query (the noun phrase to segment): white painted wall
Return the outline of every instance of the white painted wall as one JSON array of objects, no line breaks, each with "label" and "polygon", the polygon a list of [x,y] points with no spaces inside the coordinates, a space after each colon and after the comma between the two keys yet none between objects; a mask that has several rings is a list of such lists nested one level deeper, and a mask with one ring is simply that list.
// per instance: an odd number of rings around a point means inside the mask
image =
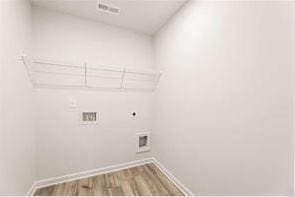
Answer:
[{"label": "white painted wall", "polygon": [[[294,2],[290,5],[291,21],[291,32],[292,46],[293,46],[292,50],[292,54],[295,54],[295,2]],[[295,159],[295,123],[295,117],[293,114],[293,153],[294,157],[293,159]],[[295,161],[293,164],[293,196],[295,196]],[[293,112],[294,114],[295,108],[295,85],[293,85]],[[294,70],[295,62],[295,55],[292,56],[293,62],[293,75],[294,77],[295,75],[295,68]],[[293,77],[293,84],[295,84],[295,78]]]},{"label": "white painted wall", "polygon": [[[120,163],[149,156],[149,154],[136,155],[135,132],[151,131],[152,116],[155,115],[155,131],[153,135],[153,154],[186,185],[198,195],[286,195],[292,192],[293,159],[292,148],[292,65],[289,3],[243,2],[200,2],[192,1],[165,27],[157,35],[154,42],[157,68],[164,71],[154,105],[151,93],[119,92],[99,92],[76,90],[39,90],[33,91],[23,65],[15,60],[21,51],[30,52],[31,13],[28,1],[20,0],[3,0],[0,5],[1,21],[1,29],[0,111],[0,195],[23,195],[35,179],[34,161],[36,161],[36,180]],[[39,8],[33,8],[33,56],[43,59],[73,62],[82,62],[143,68],[151,68],[154,64],[152,38],[125,30],[49,11]],[[79,123],[79,112],[85,110],[98,111],[100,120],[97,125],[83,126]],[[73,98],[78,102],[77,108],[70,108],[68,101]],[[138,113],[137,119],[130,116],[133,111]]]},{"label": "white painted wall", "polygon": [[156,35],[155,42],[157,67],[164,71],[156,97],[155,113],[154,150],[157,158],[189,188],[198,195],[291,195],[293,184],[292,117],[292,64],[289,2],[235,2],[191,1]]},{"label": "white painted wall", "polygon": [[[136,154],[136,132],[150,131],[151,121],[151,101],[152,93],[136,92],[112,92],[65,90],[48,90],[42,89],[35,92],[36,100],[35,106],[38,114],[37,120],[36,149],[37,178],[40,179],[107,166],[142,158],[149,155],[148,153],[139,155]],[[114,65],[148,69],[153,67],[153,51],[152,38],[143,34],[136,33],[83,19],[46,10],[42,8],[34,7],[33,12],[33,55],[38,58],[66,62],[82,63],[86,62],[101,65]],[[81,126],[79,120],[79,114],[82,110],[99,112],[99,124],[90,126]],[[72,97],[77,100],[77,108],[70,108],[69,101]],[[134,110],[138,115],[135,119],[130,115]]]},{"label": "white painted wall", "polygon": [[34,138],[34,129],[32,108],[33,108],[32,86],[29,82],[25,69],[21,63],[17,59],[22,50],[29,52],[30,39],[31,33],[31,8],[28,0],[2,0],[0,3],[0,22],[1,26],[0,43],[0,59],[1,63],[0,72],[0,157],[0,195],[24,195],[32,184],[35,178],[34,151],[35,153]]}]

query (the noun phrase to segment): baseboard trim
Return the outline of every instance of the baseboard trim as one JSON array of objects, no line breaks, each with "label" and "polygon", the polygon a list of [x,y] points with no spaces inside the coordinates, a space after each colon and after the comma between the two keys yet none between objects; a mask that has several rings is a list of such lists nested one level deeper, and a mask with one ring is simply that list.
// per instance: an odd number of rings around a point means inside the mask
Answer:
[{"label": "baseboard trim", "polygon": [[153,156],[152,160],[155,165],[161,170],[163,174],[165,174],[172,183],[174,183],[175,186],[180,190],[187,196],[195,196],[193,192],[192,192],[182,183],[171,173],[168,169],[155,158]]},{"label": "baseboard trim", "polygon": [[29,189],[27,193],[26,192],[26,196],[31,196],[35,193],[37,185],[36,186],[36,182],[35,181]]},{"label": "baseboard trim", "polygon": [[169,180],[180,190],[187,196],[194,196],[194,194],[185,186],[171,173],[157,160],[153,157],[144,159],[140,160],[137,160],[120,164],[108,166],[106,167],[96,169],[80,172],[65,175],[56,177],[35,181],[27,193],[27,196],[32,196],[36,191],[39,188],[45,187],[53,185],[85,178],[95,176],[102,174],[113,172],[137,166],[149,163],[153,163],[160,169],[162,173],[166,175]]},{"label": "baseboard trim", "polygon": [[36,181],[29,190],[27,194],[28,196],[32,196],[36,191],[39,188],[45,187],[49,186],[66,182],[72,181],[89,177],[96,176],[102,174],[113,172],[133,167],[149,163],[153,163],[153,159],[151,158],[145,158],[147,159],[137,160],[133,161],[115,165],[108,166],[106,167],[79,172],[51,178]]}]

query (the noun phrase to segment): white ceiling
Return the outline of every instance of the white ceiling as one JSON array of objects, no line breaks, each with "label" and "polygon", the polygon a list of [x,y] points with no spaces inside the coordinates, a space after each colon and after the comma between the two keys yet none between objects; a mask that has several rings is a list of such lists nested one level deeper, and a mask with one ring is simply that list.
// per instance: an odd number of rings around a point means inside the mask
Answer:
[{"label": "white ceiling", "polygon": [[188,0],[102,0],[102,2],[108,4],[113,5],[120,8],[120,15],[114,15],[100,12],[96,9],[97,1],[99,0],[31,0],[34,5],[44,7],[52,10],[56,10],[65,13],[98,21],[117,26],[152,35],[158,31],[183,5]]}]

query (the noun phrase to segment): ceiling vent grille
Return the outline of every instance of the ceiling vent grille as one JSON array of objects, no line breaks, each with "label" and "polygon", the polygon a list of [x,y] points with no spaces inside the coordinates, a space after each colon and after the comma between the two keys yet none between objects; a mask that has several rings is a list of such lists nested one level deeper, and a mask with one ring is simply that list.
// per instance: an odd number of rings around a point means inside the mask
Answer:
[{"label": "ceiling vent grille", "polygon": [[97,7],[98,11],[99,11],[112,14],[117,15],[119,15],[120,10],[119,8],[112,5],[107,4],[103,3],[100,1],[98,1]]}]

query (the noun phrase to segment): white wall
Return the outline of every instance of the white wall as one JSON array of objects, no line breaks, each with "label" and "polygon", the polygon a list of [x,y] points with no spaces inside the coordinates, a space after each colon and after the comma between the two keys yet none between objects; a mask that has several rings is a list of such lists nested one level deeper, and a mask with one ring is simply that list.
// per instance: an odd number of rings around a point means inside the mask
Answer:
[{"label": "white wall", "polygon": [[2,0],[0,3],[0,20],[1,27],[0,44],[0,58],[1,62],[0,85],[0,158],[0,195],[24,195],[30,187],[35,179],[34,172],[34,129],[32,107],[33,100],[32,93],[32,87],[28,80],[25,68],[17,59],[22,50],[29,52],[29,48],[31,31],[31,8],[28,0]]},{"label": "white wall", "polygon": [[[294,2],[290,5],[291,19],[291,35],[293,49],[292,50],[292,54],[295,54],[295,2]],[[293,151],[294,159],[295,159],[295,124],[295,117],[293,114]],[[293,196],[295,196],[295,161],[293,164],[293,184],[294,182],[293,191]],[[295,108],[295,85],[293,85],[293,112],[294,114]],[[293,76],[295,75],[295,68],[294,70],[295,62],[295,55],[292,56],[293,62]],[[295,78],[293,77],[293,84],[295,84]]]},{"label": "white wall", "polygon": [[[136,155],[136,132],[150,131],[151,119],[151,101],[152,93],[145,92],[112,92],[69,90],[50,90],[42,89],[35,92],[36,100],[35,106],[38,113],[37,121],[36,148],[37,178],[39,179],[92,169],[142,158],[150,154],[147,154]],[[153,49],[151,37],[98,23],[58,13],[35,7],[33,11],[33,53],[36,58],[66,62],[82,63],[86,62],[101,65],[111,65],[126,66],[138,68],[153,68]],[[79,121],[79,114],[82,110],[99,112],[99,124],[90,126],[82,126]],[[73,109],[68,106],[71,98],[77,99],[78,107]],[[134,119],[130,114],[135,110],[139,115]]]},{"label": "white wall", "polygon": [[[1,29],[0,111],[0,194],[23,195],[35,180],[34,163],[36,161],[36,180],[119,163],[149,156],[150,154],[135,155],[135,132],[151,131],[152,116],[155,115],[155,131],[153,137],[153,154],[186,185],[198,195],[286,195],[291,193],[293,160],[292,147],[292,89],[291,47],[289,11],[287,3],[223,2],[200,2],[192,1],[164,28],[155,36],[156,61],[158,68],[164,71],[153,108],[152,93],[118,92],[98,92],[75,90],[34,90],[32,96],[32,89],[22,64],[15,60],[21,51],[30,52],[31,15],[29,1],[19,0],[3,0],[0,5],[1,21]],[[92,63],[146,68],[150,68],[154,65],[152,39],[147,36],[39,8],[33,8],[33,56],[50,60],[77,62],[87,61]],[[99,111],[99,125],[81,126],[78,120],[81,110]],[[69,108],[69,101],[72,97],[78,101],[78,108]],[[35,156],[34,125],[36,126],[36,160]],[[138,113],[137,119],[130,116],[133,110]],[[34,117],[34,108],[38,115]]]},{"label": "white wall", "polygon": [[290,31],[290,17],[289,2],[210,2],[190,1],[156,36],[155,40],[157,68],[165,71],[156,94],[154,144],[154,152],[157,158],[197,195],[286,195],[291,193],[293,185],[292,114],[292,71]]}]

